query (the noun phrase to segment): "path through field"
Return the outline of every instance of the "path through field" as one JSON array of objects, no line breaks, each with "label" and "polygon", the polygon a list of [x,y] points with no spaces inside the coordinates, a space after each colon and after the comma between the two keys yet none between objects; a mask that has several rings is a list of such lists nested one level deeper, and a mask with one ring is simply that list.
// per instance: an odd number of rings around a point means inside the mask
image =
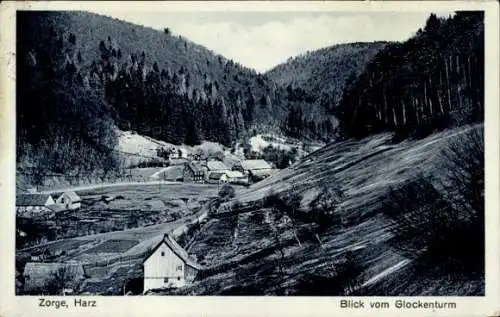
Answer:
[{"label": "path through field", "polygon": [[181,184],[181,182],[171,181],[150,181],[146,182],[127,182],[111,183],[93,184],[77,186],[65,188],[41,191],[37,193],[44,194],[50,194],[59,193],[67,191],[78,191],[98,189],[105,188],[113,187],[132,186],[164,185],[173,184]]}]

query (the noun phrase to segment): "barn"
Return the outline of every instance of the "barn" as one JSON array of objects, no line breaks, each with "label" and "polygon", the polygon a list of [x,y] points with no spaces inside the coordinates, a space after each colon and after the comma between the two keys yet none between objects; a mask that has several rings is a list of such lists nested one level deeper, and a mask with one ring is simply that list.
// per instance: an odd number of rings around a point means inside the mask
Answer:
[{"label": "barn", "polygon": [[198,271],[203,267],[190,258],[188,254],[170,235],[165,234],[163,240],[153,248],[149,255],[145,259],[143,264],[144,268],[144,292],[154,289],[171,288],[181,287],[194,280]]},{"label": "barn", "polygon": [[250,177],[253,181],[257,181],[267,177],[272,174],[273,170],[269,163],[264,160],[260,159],[254,160],[244,160],[238,163],[233,166],[233,170],[242,172]]},{"label": "barn", "polygon": [[205,179],[205,168],[198,162],[192,161],[187,163],[186,162],[183,174],[183,178],[185,182],[203,182]]},{"label": "barn", "polygon": [[16,214],[21,215],[32,214],[32,215],[48,213],[53,211],[49,207],[55,204],[55,202],[51,195],[45,194],[21,194],[16,196]]},{"label": "barn", "polygon": [[81,198],[73,191],[68,191],[63,193],[56,199],[56,204],[62,205],[65,209],[69,209],[73,210],[77,209],[81,207]]},{"label": "barn", "polygon": [[206,161],[206,165],[208,172],[224,172],[229,170],[229,169],[222,161],[214,160],[208,160],[210,161]]},{"label": "barn", "polygon": [[207,170],[207,174],[206,176],[208,181],[212,180],[213,182],[214,178],[210,176],[215,173],[216,177],[218,177],[218,179],[223,178],[225,178],[224,173],[230,169],[221,161],[215,160],[208,160],[205,162],[205,166]]}]

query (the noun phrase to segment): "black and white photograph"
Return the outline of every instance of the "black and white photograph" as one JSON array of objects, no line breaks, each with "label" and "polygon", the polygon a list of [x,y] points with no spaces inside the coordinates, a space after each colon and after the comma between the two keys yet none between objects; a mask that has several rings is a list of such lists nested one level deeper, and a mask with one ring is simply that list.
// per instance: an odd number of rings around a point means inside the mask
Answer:
[{"label": "black and white photograph", "polygon": [[[485,75],[485,10],[421,9],[417,11],[365,10],[258,10],[122,10],[117,2],[112,9],[16,10],[15,19],[15,212],[15,256],[15,296],[225,296],[324,297],[435,296],[482,297],[486,295],[485,198]],[[453,302],[433,300],[431,309],[455,308]]]}]

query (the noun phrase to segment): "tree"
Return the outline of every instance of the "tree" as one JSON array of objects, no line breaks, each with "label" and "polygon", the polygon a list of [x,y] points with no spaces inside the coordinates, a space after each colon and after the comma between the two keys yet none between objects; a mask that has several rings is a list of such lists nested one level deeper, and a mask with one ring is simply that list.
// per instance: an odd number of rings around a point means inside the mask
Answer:
[{"label": "tree", "polygon": [[224,184],[220,189],[218,194],[220,201],[222,201],[224,202],[229,200],[235,197],[235,191],[234,187],[229,184]]},{"label": "tree", "polygon": [[271,190],[268,194],[264,199],[263,203],[263,207],[270,207],[272,211],[273,225],[274,241],[276,245],[276,249],[279,253],[279,258],[276,259],[280,275],[284,275],[284,271],[283,264],[285,255],[284,254],[284,246],[281,240],[279,224],[283,219],[284,214],[281,211],[280,206],[282,206],[283,202],[279,195]]},{"label": "tree", "polygon": [[485,164],[484,157],[484,133],[482,129],[472,129],[451,142],[443,149],[441,153],[444,163],[446,179],[445,186],[448,199],[454,202],[455,208],[460,210],[480,223],[484,223],[484,205],[485,207],[484,194],[485,187],[484,178],[484,168]]},{"label": "tree", "polygon": [[45,289],[49,295],[61,295],[64,289],[69,288],[74,285],[77,278],[76,274],[71,270],[69,266],[65,265],[58,268],[56,272],[54,272],[52,277],[47,284]]},{"label": "tree", "polygon": [[296,193],[296,192],[293,188],[282,196],[278,194],[272,192],[268,194],[264,200],[264,206],[272,208],[275,215],[276,227],[277,228],[280,222],[291,224],[294,236],[300,247],[301,242],[297,234],[297,227],[295,222],[295,218],[297,217],[302,199],[302,196]]},{"label": "tree", "polygon": [[186,145],[196,145],[200,144],[200,139],[198,131],[198,128],[194,120],[195,119],[189,119],[187,124],[186,127],[186,133],[184,141]]},{"label": "tree", "polygon": [[340,225],[341,220],[337,213],[340,205],[343,200],[344,196],[343,192],[337,184],[333,183],[332,184],[323,186],[319,194],[310,202],[310,206],[314,221],[318,223],[322,228],[328,227],[334,225]]},{"label": "tree", "polygon": [[420,138],[449,126],[483,121],[484,110],[484,14],[480,12],[459,12],[453,17],[442,19],[433,14],[429,16],[424,30],[405,42],[389,44],[369,62],[363,73],[347,86],[337,107],[335,113],[339,121],[340,130],[343,136],[361,137],[382,131],[394,131],[396,141],[411,137]]},{"label": "tree", "polygon": [[71,44],[75,45],[76,43],[76,36],[72,33],[70,33],[68,40]]}]

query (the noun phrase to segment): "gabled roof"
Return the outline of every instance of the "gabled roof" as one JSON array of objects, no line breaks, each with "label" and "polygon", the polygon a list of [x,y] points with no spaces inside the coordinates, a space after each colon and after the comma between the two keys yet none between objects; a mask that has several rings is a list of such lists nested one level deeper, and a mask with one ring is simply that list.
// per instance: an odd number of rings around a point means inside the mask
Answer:
[{"label": "gabled roof", "polygon": [[73,202],[80,202],[81,200],[80,196],[79,196],[73,191],[69,191],[65,192],[61,195],[65,195],[68,196],[71,200]]},{"label": "gabled roof", "polygon": [[187,265],[191,267],[200,270],[204,268],[202,266],[191,259],[186,251],[169,235],[165,233],[163,240],[158,243],[151,251],[149,255],[145,258],[143,262],[147,261],[158,249],[161,245],[165,244]]},{"label": "gabled roof", "polygon": [[202,166],[199,162],[198,162],[193,161],[186,164],[186,167],[190,169],[196,174],[204,173],[204,170]]},{"label": "gabled roof", "polygon": [[250,171],[251,175],[258,177],[263,177],[268,176],[272,174],[272,170],[264,169],[255,169],[257,170],[252,170]]},{"label": "gabled roof", "polygon": [[206,164],[209,171],[215,171],[224,170],[228,170],[228,168],[223,162],[216,160],[210,160],[212,161],[207,161],[207,163]]},{"label": "gabled roof", "polygon": [[267,169],[271,169],[272,167],[266,161],[261,159],[256,159],[258,160],[245,160],[240,162],[240,164],[243,168],[245,170]]},{"label": "gabled roof", "polygon": [[21,195],[16,195],[16,206],[45,206],[49,198],[53,199],[50,195],[46,194],[19,194]]},{"label": "gabled roof", "polygon": [[225,173],[223,172],[212,172],[211,174],[210,172],[209,178],[215,180],[220,180],[223,175],[225,175]]}]

